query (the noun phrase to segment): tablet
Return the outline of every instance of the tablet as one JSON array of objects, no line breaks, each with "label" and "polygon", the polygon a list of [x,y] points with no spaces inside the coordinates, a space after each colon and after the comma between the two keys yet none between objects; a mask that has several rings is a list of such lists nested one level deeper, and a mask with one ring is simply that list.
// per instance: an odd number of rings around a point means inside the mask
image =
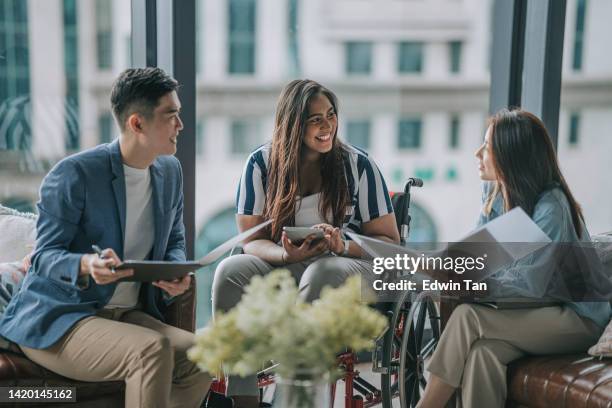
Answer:
[{"label": "tablet", "polygon": [[117,270],[130,269],[134,269],[134,275],[124,278],[118,281],[145,282],[151,282],[159,280],[171,281],[175,279],[181,278],[186,275],[194,272],[204,266],[196,262],[182,262],[160,261],[133,261],[127,260],[116,268]]},{"label": "tablet", "polygon": [[324,238],[324,234],[323,230],[317,228],[307,227],[283,227],[284,232],[286,232],[287,236],[291,241],[295,245],[300,245],[309,235],[314,235],[314,240],[318,240]]}]

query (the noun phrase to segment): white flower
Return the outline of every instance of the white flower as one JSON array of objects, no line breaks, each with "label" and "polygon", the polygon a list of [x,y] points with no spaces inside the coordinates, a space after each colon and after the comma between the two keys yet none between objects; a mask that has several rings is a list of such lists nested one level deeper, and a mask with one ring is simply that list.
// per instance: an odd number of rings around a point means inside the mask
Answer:
[{"label": "white flower", "polygon": [[320,299],[311,304],[306,304],[301,300],[294,280],[287,270],[277,270],[263,277],[254,277],[237,306],[228,313],[217,317],[203,330],[197,333],[195,345],[189,350],[188,357],[206,371],[217,373],[222,367],[226,373],[243,375],[252,374],[261,369],[264,362],[273,361],[280,363],[277,372],[285,377],[292,377],[298,372],[309,370],[322,373],[333,369],[336,363],[336,354],[348,348],[357,351],[373,347],[375,338],[381,334],[387,323],[384,317],[361,301],[360,278],[350,278],[341,288],[325,289]]}]

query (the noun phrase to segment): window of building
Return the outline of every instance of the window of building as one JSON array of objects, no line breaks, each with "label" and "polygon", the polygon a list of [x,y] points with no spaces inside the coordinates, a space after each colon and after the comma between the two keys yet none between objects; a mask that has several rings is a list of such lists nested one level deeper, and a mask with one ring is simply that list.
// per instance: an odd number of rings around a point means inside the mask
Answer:
[{"label": "window of building", "polygon": [[105,112],[100,115],[98,119],[99,133],[99,143],[108,143],[112,141],[115,137],[114,132],[115,129],[114,124],[114,120],[112,114],[108,112]]},{"label": "window of building", "polygon": [[421,139],[422,123],[421,119],[403,119],[399,121],[398,128],[398,149],[417,149],[421,147]]},{"label": "window of building", "polygon": [[449,146],[453,150],[458,148],[460,143],[460,119],[456,114],[451,117],[450,123]]},{"label": "window of building", "polygon": [[447,181],[456,181],[458,178],[458,172],[456,167],[455,166],[451,166],[446,169],[446,174],[445,176]]},{"label": "window of building", "polygon": [[[221,211],[212,216],[201,229],[197,236],[195,243],[195,257],[197,259],[206,255],[213,249],[238,233],[236,222],[235,208],[232,206]],[[212,279],[197,279],[197,289],[198,295],[196,319],[196,327],[200,328],[206,326],[212,316],[211,301],[210,297],[212,286]],[[203,269],[212,276],[217,266],[227,255],[210,265],[207,266]]]},{"label": "window of building", "polygon": [[108,0],[96,0],[95,6],[96,16],[96,38],[97,64],[99,69],[111,69],[112,67],[113,48],[112,33],[112,1]]},{"label": "window of building", "polygon": [[568,142],[570,146],[576,146],[579,144],[580,132],[580,113],[575,112],[570,115],[569,133]]},{"label": "window of building", "polygon": [[[412,201],[410,204],[409,214],[411,215],[411,222],[409,235],[407,240],[412,243],[418,243],[429,242],[433,243],[437,241],[438,236],[436,223],[434,221],[430,213],[423,207],[416,202]],[[418,247],[424,249],[423,247]]]},{"label": "window of building", "polygon": [[459,73],[461,68],[462,45],[462,41],[452,41],[449,43],[450,69],[450,73]]},{"label": "window of building", "polygon": [[22,0],[3,0],[0,4],[0,101],[6,101],[21,95],[28,95],[30,91],[30,77],[28,43],[28,17],[27,2]]},{"label": "window of building", "polygon": [[231,154],[247,154],[253,151],[253,150],[262,143],[259,136],[259,123],[255,120],[234,120],[231,124]]},{"label": "window of building", "polygon": [[372,58],[372,44],[369,42],[349,42],[345,44],[346,56],[346,70],[347,74],[368,74],[371,72]]},{"label": "window of building", "polygon": [[423,64],[423,49],[424,47],[422,42],[401,42],[398,46],[398,71],[401,73],[418,73],[422,72]]},{"label": "window of building", "polygon": [[371,124],[369,120],[348,120],[347,125],[346,136],[348,141],[352,144],[365,150],[368,150],[370,147],[370,138]]},{"label": "window of building", "polygon": [[572,66],[574,71],[579,71],[582,69],[583,55],[584,38],[585,24],[586,6],[587,0],[577,0],[576,4],[577,10],[576,10],[575,33],[573,48],[573,57]]},{"label": "window of building", "polygon": [[296,77],[300,75],[301,70],[299,58],[298,19],[298,0],[288,0],[288,47],[289,69],[289,75],[292,77]]},{"label": "window of building", "polygon": [[256,39],[255,35],[256,23],[256,0],[229,0],[229,73],[234,74],[253,74],[255,71],[255,47]]},{"label": "window of building", "polygon": [[67,151],[73,151],[78,150],[80,146],[79,117],[79,97],[78,40],[77,11],[77,0],[63,0],[64,47],[64,67],[66,82],[65,109],[65,121],[66,125],[65,146]]},{"label": "window of building", "polygon": [[197,119],[196,130],[196,153],[198,156],[203,154],[204,152],[205,129],[205,118],[201,117]]},{"label": "window of building", "polygon": [[431,167],[421,167],[415,169],[415,176],[423,180],[424,181],[432,181],[434,178],[434,169]]}]

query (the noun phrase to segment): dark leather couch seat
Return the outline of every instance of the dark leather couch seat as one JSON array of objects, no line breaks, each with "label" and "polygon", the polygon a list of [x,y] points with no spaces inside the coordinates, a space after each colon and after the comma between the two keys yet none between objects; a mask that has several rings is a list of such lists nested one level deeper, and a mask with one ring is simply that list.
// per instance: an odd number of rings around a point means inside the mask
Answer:
[{"label": "dark leather couch seat", "polygon": [[612,408],[612,359],[600,359],[584,354],[565,355],[534,357],[527,357],[512,363],[508,369],[508,406],[514,407],[597,408]]}]

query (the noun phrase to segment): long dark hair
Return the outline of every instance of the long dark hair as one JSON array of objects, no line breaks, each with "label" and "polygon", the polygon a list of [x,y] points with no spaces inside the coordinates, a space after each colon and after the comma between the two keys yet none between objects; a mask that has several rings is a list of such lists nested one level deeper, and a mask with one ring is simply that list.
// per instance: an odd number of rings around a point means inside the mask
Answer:
[{"label": "long dark hair", "polygon": [[[279,241],[283,226],[294,226],[297,201],[299,193],[301,156],[304,145],[303,141],[310,102],[317,95],[324,95],[329,101],[337,115],[338,111],[337,98],[333,92],[315,81],[306,79],[290,81],[281,92],[277,105],[268,170],[268,176],[264,217],[274,220],[271,226],[271,236],[274,241]],[[321,196],[319,203],[319,212],[325,221],[335,226],[341,226],[349,200],[349,196],[342,158],[345,151],[343,144],[337,139],[337,127],[333,137],[332,150],[322,155],[320,172],[322,181]],[[332,219],[327,218],[331,214]]]},{"label": "long dark hair", "polygon": [[579,238],[582,234],[582,223],[584,219],[581,209],[571,192],[560,170],[553,144],[543,123],[538,117],[531,113],[520,109],[502,109],[490,118],[488,123],[491,128],[490,143],[492,151],[492,162],[498,179],[485,204],[485,211],[489,214],[493,200],[497,194],[501,192],[506,211],[519,206],[528,214],[532,216],[539,197],[544,191],[556,185],[561,188],[569,204],[574,228]]}]

